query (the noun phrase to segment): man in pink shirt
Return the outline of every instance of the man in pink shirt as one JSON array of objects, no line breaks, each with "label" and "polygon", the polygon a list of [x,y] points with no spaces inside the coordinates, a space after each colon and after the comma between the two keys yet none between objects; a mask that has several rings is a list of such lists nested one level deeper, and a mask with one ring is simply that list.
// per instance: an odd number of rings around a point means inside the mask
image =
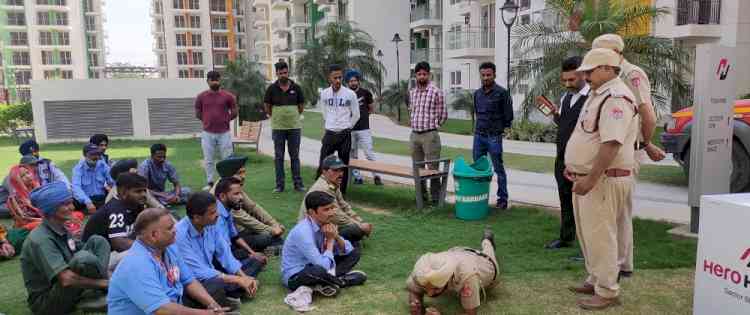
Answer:
[{"label": "man in pink shirt", "polygon": [[220,155],[219,160],[225,159],[233,153],[230,126],[230,122],[238,116],[238,108],[236,102],[235,96],[226,90],[221,89],[220,80],[220,73],[216,71],[210,71],[207,75],[207,81],[210,89],[203,92],[196,97],[195,104],[196,118],[202,121],[203,131],[201,135],[201,143],[204,159],[208,186],[212,188],[215,168],[215,156],[217,152]]}]

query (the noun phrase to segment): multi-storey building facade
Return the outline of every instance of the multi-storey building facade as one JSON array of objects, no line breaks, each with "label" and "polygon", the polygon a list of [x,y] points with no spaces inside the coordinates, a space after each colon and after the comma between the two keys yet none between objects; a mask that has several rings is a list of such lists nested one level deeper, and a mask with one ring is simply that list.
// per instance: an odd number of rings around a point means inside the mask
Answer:
[{"label": "multi-storey building facade", "polygon": [[31,89],[30,81],[48,79],[76,79],[99,78],[103,76],[105,54],[102,9],[104,0],[1,0],[0,11],[3,20],[0,24],[0,51],[2,63],[2,102],[14,102],[30,101]]},{"label": "multi-storey building facade", "polygon": [[157,57],[157,67],[162,78],[204,78],[207,72],[214,69],[220,71],[224,68],[227,61],[234,60],[240,56],[249,57],[250,32],[248,32],[250,20],[246,17],[250,13],[250,0],[151,0],[152,32],[154,39],[153,49]]}]

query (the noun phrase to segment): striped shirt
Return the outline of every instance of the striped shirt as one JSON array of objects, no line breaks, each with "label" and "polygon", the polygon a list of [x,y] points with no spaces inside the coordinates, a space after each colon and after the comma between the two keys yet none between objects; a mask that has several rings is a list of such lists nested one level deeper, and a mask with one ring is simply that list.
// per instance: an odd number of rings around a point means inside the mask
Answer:
[{"label": "striped shirt", "polygon": [[430,130],[439,128],[447,119],[448,114],[445,105],[444,95],[443,91],[438,88],[431,83],[428,83],[427,87],[423,89],[418,87],[411,89],[409,93],[410,119],[412,130],[418,132]]}]

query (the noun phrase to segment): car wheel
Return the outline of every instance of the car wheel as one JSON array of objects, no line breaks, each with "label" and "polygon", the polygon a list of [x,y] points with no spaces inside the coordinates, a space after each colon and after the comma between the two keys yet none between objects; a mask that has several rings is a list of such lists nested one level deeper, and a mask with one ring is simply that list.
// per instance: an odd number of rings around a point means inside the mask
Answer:
[{"label": "car wheel", "polygon": [[[730,179],[730,190],[732,193],[745,192],[750,192],[750,155],[741,143],[737,139],[733,139],[732,152],[732,171]],[[685,150],[682,156],[684,161],[683,166],[683,170],[689,179],[690,157],[690,145]]]}]

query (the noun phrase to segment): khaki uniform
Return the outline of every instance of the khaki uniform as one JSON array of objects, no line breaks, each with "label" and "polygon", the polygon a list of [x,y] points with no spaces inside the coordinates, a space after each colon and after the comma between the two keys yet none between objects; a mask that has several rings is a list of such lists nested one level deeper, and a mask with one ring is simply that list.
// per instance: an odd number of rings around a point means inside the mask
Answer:
[{"label": "khaki uniform", "polygon": [[[619,251],[618,239],[632,239],[632,219],[625,214],[631,213],[632,206],[633,176],[609,177],[605,174],[599,180],[591,191],[585,195],[574,194],[573,201],[577,234],[585,260],[586,269],[588,274],[587,283],[593,285],[597,294],[605,298],[615,298],[619,292],[617,280],[620,269],[618,265]],[[635,167],[634,154],[634,147],[638,132],[639,122],[632,94],[620,78],[613,78],[591,93],[581,112],[578,123],[567,145],[565,156],[566,168],[572,172],[585,175],[590,172],[602,143],[616,141],[622,145],[617,154],[606,169],[618,169],[631,170]]]},{"label": "khaki uniform", "polygon": [[[467,310],[476,308],[480,306],[481,296],[484,295],[484,290],[494,287],[497,283],[496,266],[499,266],[496,258],[494,249],[488,239],[482,242],[482,252],[485,256],[478,255],[476,250],[464,247],[456,247],[452,248],[447,251],[435,254],[441,259],[456,261],[457,263],[453,276],[448,282],[446,290],[450,291],[457,295],[460,299],[462,307]],[[424,294],[425,290],[415,281],[415,271],[413,271],[408,278],[406,283],[409,291],[417,293]]]},{"label": "khaki uniform", "polygon": [[[281,226],[264,208],[252,200],[244,190],[242,193],[242,209],[236,210],[232,209],[231,212],[235,223],[235,227],[239,233],[246,231],[248,231],[256,234],[267,233],[271,234],[271,231],[274,226]],[[208,191],[213,195],[218,182]]]},{"label": "khaki uniform", "polygon": [[[341,192],[338,186],[329,183],[324,176],[320,176],[309,190],[306,195],[315,191],[319,191],[327,193],[335,198],[336,212],[332,221],[330,222],[340,226],[356,225],[362,222],[361,217],[354,211],[349,203],[345,201]],[[303,200],[300,207],[298,220],[304,219],[307,211],[303,197]]]},{"label": "khaki uniform", "polygon": [[[646,73],[639,67],[630,63],[626,60],[623,60],[621,68],[621,77],[634,96],[633,102],[637,108],[642,104],[653,107],[651,91],[650,81]],[[634,271],[633,254],[633,244],[632,231],[623,235],[618,235],[618,247],[620,250],[618,257],[618,264],[623,271]],[[636,176],[639,172],[641,163],[648,158],[644,149],[635,151],[635,165],[634,169]],[[639,123],[637,142],[643,142],[644,138],[641,130],[641,126]],[[626,213],[622,214],[632,222],[632,208],[628,208]],[[624,239],[628,234],[630,237]]]}]

